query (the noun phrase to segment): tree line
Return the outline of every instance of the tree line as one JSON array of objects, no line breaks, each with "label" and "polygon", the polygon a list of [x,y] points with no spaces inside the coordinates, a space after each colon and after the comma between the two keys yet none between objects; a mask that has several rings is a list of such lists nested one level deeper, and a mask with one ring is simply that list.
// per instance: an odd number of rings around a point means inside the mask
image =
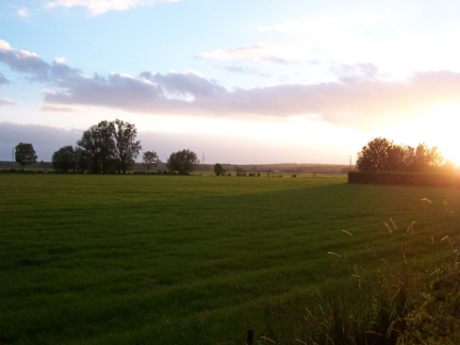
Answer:
[{"label": "tree line", "polygon": [[436,146],[431,148],[424,143],[420,143],[416,148],[405,145],[398,145],[385,138],[379,137],[370,141],[358,154],[356,165],[359,171],[388,171],[411,172],[420,172],[442,170],[452,170],[455,165],[449,160],[445,160],[442,154]]},{"label": "tree line", "polygon": [[[82,173],[86,171],[93,173],[126,173],[134,164],[142,148],[141,143],[137,138],[137,130],[134,124],[117,119],[113,121],[102,121],[86,130],[77,142],[75,147],[71,145],[64,146],[53,153],[52,160],[53,169],[65,173],[69,171]],[[176,171],[180,174],[187,174],[193,171],[199,162],[195,152],[185,149],[171,154],[166,163],[167,169],[172,172]],[[23,167],[36,162],[37,156],[31,143],[19,143],[15,148],[15,160]],[[145,151],[142,156],[143,162],[148,171],[161,162],[156,151]]]}]

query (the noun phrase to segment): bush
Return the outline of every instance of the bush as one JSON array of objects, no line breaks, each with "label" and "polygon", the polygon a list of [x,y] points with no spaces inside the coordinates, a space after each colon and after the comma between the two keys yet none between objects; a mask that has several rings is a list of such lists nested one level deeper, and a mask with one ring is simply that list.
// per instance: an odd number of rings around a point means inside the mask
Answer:
[{"label": "bush", "polygon": [[460,188],[460,175],[453,173],[435,173],[431,172],[419,173],[395,172],[360,172],[352,171],[348,173],[348,182],[351,183],[387,184],[392,185],[411,185],[437,187],[451,187]]}]

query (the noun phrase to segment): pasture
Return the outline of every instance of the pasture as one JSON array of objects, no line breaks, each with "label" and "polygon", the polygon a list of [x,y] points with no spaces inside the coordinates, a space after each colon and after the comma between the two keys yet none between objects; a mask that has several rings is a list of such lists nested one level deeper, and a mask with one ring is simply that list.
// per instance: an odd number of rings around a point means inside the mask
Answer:
[{"label": "pasture", "polygon": [[[402,243],[413,243],[435,236],[439,238],[453,224],[442,204],[445,199],[454,208],[458,209],[460,194],[458,190],[417,187],[354,185],[347,184],[346,176],[299,177],[295,178],[187,176],[13,174],[0,174],[0,344],[245,344],[247,328],[255,328],[256,340],[267,333],[261,300],[278,300],[323,288],[330,279],[347,281],[348,274],[333,269],[334,257],[327,252],[333,252],[370,270],[376,267],[380,255],[398,255]],[[412,256],[429,258],[437,253],[414,247]],[[391,217],[400,230],[390,234],[383,222],[390,223]],[[414,219],[416,223],[413,233],[405,231]],[[432,199],[432,204],[421,202],[422,198]],[[342,229],[354,234],[349,236]]]}]

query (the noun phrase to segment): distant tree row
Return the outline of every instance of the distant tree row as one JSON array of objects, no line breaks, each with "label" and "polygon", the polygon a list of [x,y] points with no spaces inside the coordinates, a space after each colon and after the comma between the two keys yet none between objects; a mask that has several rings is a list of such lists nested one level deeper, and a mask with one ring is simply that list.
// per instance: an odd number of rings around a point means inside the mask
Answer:
[{"label": "distant tree row", "polygon": [[[52,159],[53,168],[61,172],[76,171],[83,172],[86,170],[93,173],[112,173],[116,172],[125,174],[133,165],[142,148],[141,142],[136,139],[137,135],[137,130],[134,124],[117,119],[111,122],[106,121],[102,121],[95,125],[91,126],[88,130],[84,132],[81,139],[77,141],[77,147],[65,146],[54,152]],[[167,161],[166,166],[170,171],[176,171],[182,174],[187,174],[193,171],[198,163],[197,155],[193,152],[189,150],[182,150],[171,154]],[[158,155],[155,151],[147,151],[142,154],[143,163],[148,171],[160,162]]]},{"label": "distant tree row", "polygon": [[385,138],[378,137],[369,142],[358,154],[358,158],[356,163],[357,167],[360,171],[393,171],[416,172],[420,172],[444,168],[449,168],[453,167],[452,162],[445,160],[442,154],[437,147],[430,148],[424,143],[419,144],[416,148],[409,146],[401,145],[397,145]]}]

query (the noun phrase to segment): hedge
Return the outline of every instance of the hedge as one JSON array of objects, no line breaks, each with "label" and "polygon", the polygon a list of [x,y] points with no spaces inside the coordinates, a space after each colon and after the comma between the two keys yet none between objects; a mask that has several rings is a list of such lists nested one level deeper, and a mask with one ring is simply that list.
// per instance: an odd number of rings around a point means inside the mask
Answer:
[{"label": "hedge", "polygon": [[440,187],[451,187],[460,188],[460,175],[457,173],[447,173],[425,172],[419,173],[397,172],[374,172],[366,171],[360,172],[352,171],[348,173],[348,182],[351,183],[385,184],[394,185],[406,185]]}]

